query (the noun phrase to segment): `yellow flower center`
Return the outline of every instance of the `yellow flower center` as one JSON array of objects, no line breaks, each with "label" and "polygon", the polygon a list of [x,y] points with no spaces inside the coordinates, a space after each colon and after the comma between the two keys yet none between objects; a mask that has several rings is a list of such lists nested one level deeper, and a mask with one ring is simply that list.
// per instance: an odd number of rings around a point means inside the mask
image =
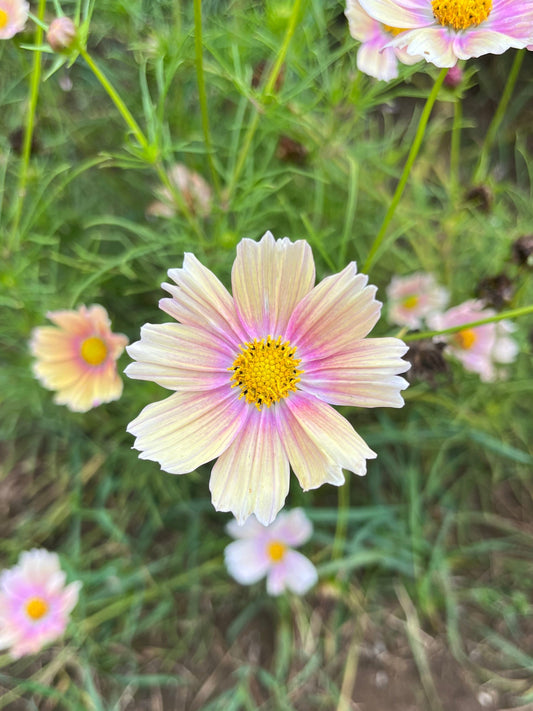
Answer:
[{"label": "yellow flower center", "polygon": [[30,617],[34,620],[38,620],[42,618],[48,611],[48,605],[43,599],[39,598],[31,598],[28,602],[26,606],[26,611],[29,617]]},{"label": "yellow flower center", "polygon": [[272,562],[277,563],[281,562],[285,554],[287,548],[285,544],[281,542],[277,541],[273,541],[268,544],[267,552],[269,557]]},{"label": "yellow flower center", "polygon": [[398,28],[383,24],[383,27],[385,31],[393,35],[394,36],[396,36],[401,33],[406,31],[405,28]]},{"label": "yellow flower center", "polygon": [[92,366],[97,366],[104,362],[107,356],[107,348],[103,340],[97,337],[89,337],[82,342],[80,352],[83,359],[88,364]]},{"label": "yellow flower center", "polygon": [[0,29],[2,29],[7,25],[9,20],[9,16],[4,10],[0,9]]},{"label": "yellow flower center", "polygon": [[269,336],[240,346],[241,352],[228,370],[234,371],[230,380],[234,382],[231,387],[240,387],[241,391],[239,398],[245,397],[246,402],[255,404],[259,411],[264,403],[268,408],[274,403],[288,396],[289,392],[296,391],[296,383],[300,380],[299,376],[303,371],[297,369],[301,359],[294,358],[296,347],[291,347],[289,341],[282,343],[281,336],[274,340]]},{"label": "yellow flower center", "polygon": [[492,0],[432,0],[432,7],[434,16],[441,25],[451,27],[456,30],[463,30],[473,26],[477,26],[488,18],[492,9]]},{"label": "yellow flower center", "polygon": [[404,299],[402,302],[403,307],[408,309],[412,309],[416,307],[418,305],[419,301],[419,297],[415,295],[413,295]]},{"label": "yellow flower center", "polygon": [[477,336],[473,329],[463,329],[454,335],[454,339],[459,347],[465,350],[470,350],[477,340]]}]

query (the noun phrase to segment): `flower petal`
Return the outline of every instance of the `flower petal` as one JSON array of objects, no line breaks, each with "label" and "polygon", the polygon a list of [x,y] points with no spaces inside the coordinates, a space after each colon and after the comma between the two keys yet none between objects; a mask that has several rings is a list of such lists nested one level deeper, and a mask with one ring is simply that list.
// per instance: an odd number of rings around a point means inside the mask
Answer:
[{"label": "flower petal", "polygon": [[291,547],[299,546],[308,541],[312,534],[313,530],[312,524],[302,508],[296,508],[286,512],[281,512],[268,529],[268,533],[270,540],[277,540]]},{"label": "flower petal", "polygon": [[244,401],[239,399],[227,386],[213,391],[203,392],[177,392],[163,400],[146,406],[137,418],[129,424],[127,431],[136,436],[134,447],[141,451],[140,458],[158,462],[163,470],[176,475],[191,472],[199,466],[217,457],[228,448],[240,431],[244,428],[250,410]]},{"label": "flower petal", "polygon": [[426,27],[402,33],[389,43],[391,46],[400,47],[405,50],[411,55],[415,55],[442,68],[455,66],[457,61],[457,57],[453,50],[453,46],[456,33],[448,28],[439,25],[435,27]]},{"label": "flower petal", "polygon": [[349,349],[357,341],[365,337],[373,327],[379,318],[381,303],[375,300],[376,286],[366,286],[368,277],[362,274],[357,274],[355,264],[351,263],[340,273],[326,278],[313,289],[298,305],[294,311],[287,328],[287,337],[293,346],[297,346],[297,357],[303,360],[301,367],[305,370],[307,362]]},{"label": "flower petal", "polygon": [[298,421],[302,428],[318,447],[339,466],[360,475],[366,474],[366,460],[377,456],[356,432],[348,421],[329,405],[314,397],[308,396],[299,390],[286,399],[287,406]]},{"label": "flower petal", "polygon": [[260,523],[266,526],[270,524],[284,504],[289,489],[289,464],[277,431],[275,407],[265,408],[259,411],[249,405],[245,405],[250,415],[245,424],[242,424],[238,435],[213,466],[210,481],[213,505],[217,511],[231,511],[238,522],[244,522],[253,512]]},{"label": "flower petal", "polygon": [[308,558],[296,551],[291,550],[286,553],[285,558],[283,562],[286,567],[286,574],[285,581],[286,587],[296,594],[301,595],[305,594],[309,589],[317,583],[318,579],[318,574],[316,568]]},{"label": "flower petal", "polygon": [[213,333],[207,341],[205,332],[200,329],[177,323],[167,323],[159,325],[147,324],[141,328],[141,339],[127,348],[128,354],[138,362],[129,364],[124,371],[129,377],[144,380],[151,380],[162,386],[172,390],[197,391],[210,390],[230,383],[230,375],[228,370],[236,354],[226,343]]},{"label": "flower petal", "polygon": [[431,7],[431,3],[426,0],[360,0],[363,9],[372,17],[388,26],[398,28],[415,28],[424,27],[435,22]]},{"label": "flower petal", "polygon": [[226,526],[226,530],[228,534],[237,539],[257,538],[257,537],[265,535],[266,527],[259,523],[253,514],[243,524],[239,524],[236,519],[232,519]]},{"label": "flower petal", "polygon": [[357,66],[360,71],[379,80],[388,81],[395,79],[398,75],[398,62],[395,50],[389,47],[383,49],[383,42],[365,42],[360,47],[357,54]]},{"label": "flower petal", "polygon": [[315,277],[314,262],[309,244],[302,240],[293,243],[287,238],[276,240],[268,231],[259,242],[244,238],[237,247],[237,254],[232,271],[232,286],[235,303],[241,322],[252,337],[278,336],[284,334],[287,323],[296,304],[313,288]]},{"label": "flower petal", "polygon": [[478,57],[487,54],[492,54],[499,55],[511,48],[523,48],[528,41],[526,36],[521,40],[494,30],[477,28],[469,32],[461,33],[456,36],[453,43],[453,50],[456,57],[463,60]]},{"label": "flower petal", "polygon": [[223,285],[213,273],[201,264],[193,254],[185,253],[182,269],[169,269],[168,276],[178,285],[176,286],[163,282],[162,287],[171,294],[172,298],[160,299],[159,307],[182,324],[203,328],[206,332],[206,340],[214,333],[234,348],[246,340],[246,336],[238,321],[233,299]]},{"label": "flower petal", "polygon": [[289,408],[281,403],[279,422],[280,426],[280,435],[292,469],[304,491],[317,488],[325,483],[329,483],[338,486],[344,483],[345,479],[340,466],[329,456],[319,446],[304,430]]},{"label": "flower petal", "polygon": [[243,585],[250,585],[258,581],[266,575],[270,565],[270,561],[264,546],[258,544],[257,540],[246,539],[233,541],[225,549],[224,553],[225,563],[229,573],[236,581]]},{"label": "flower petal", "polygon": [[307,367],[298,386],[302,390],[331,404],[361,407],[402,407],[404,402],[399,392],[408,387],[407,381],[397,375],[410,369],[410,364],[401,358],[409,349],[401,340],[393,338],[362,339],[348,352],[333,355],[318,361],[311,362]]}]

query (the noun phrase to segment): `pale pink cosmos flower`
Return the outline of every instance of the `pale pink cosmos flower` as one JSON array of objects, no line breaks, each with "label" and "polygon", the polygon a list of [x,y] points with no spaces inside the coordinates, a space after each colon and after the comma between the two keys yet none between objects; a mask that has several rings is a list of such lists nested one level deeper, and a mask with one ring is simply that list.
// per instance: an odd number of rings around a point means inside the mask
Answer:
[{"label": "pale pink cosmos flower", "polygon": [[388,46],[401,46],[411,55],[421,56],[438,67],[453,67],[458,59],[463,60],[487,54],[500,54],[511,48],[522,48],[531,43],[533,20],[533,0],[360,0],[364,9],[378,21],[406,31],[391,41]]},{"label": "pale pink cosmos flower", "polygon": [[357,55],[357,66],[359,70],[379,80],[389,81],[398,77],[398,61],[405,64],[414,64],[423,58],[411,56],[401,48],[388,46],[392,39],[403,31],[379,22],[368,15],[362,7],[359,0],[348,0],[345,14],[348,20],[350,33],[353,38],[361,42]]},{"label": "pale pink cosmos flower", "polygon": [[24,0],[0,0],[0,39],[9,39],[24,29],[28,17],[29,7],[29,3]]},{"label": "pale pink cosmos flower", "polygon": [[413,329],[419,329],[426,318],[432,314],[440,311],[446,307],[449,299],[449,294],[447,290],[437,284],[433,275],[429,273],[419,272],[407,276],[399,277],[393,277],[387,289],[388,315],[388,322]]},{"label": "pale pink cosmos flower", "polygon": [[74,412],[85,412],[98,405],[118,399],[122,392],[123,385],[116,368],[116,361],[128,343],[126,335],[112,333],[110,321],[106,310],[101,305],[93,305],[89,307],[81,306],[76,310],[64,310],[48,312],[47,316],[55,325],[33,329],[30,345],[31,350],[36,359],[33,368],[34,373],[44,387],[56,391],[54,401],[58,404],[64,404]]},{"label": "pale pink cosmos flower", "polygon": [[9,649],[10,655],[15,659],[24,655],[36,653],[45,645],[61,636],[65,631],[71,612],[78,600],[79,590],[82,584],[78,581],[65,585],[67,575],[61,570],[58,556],[43,549],[33,549],[20,555],[18,563],[13,568],[2,571],[0,575],[0,649]]},{"label": "pale pink cosmos flower", "polygon": [[[482,325],[472,328],[466,328],[455,333],[436,337],[447,343],[446,351],[459,360],[466,370],[478,373],[482,381],[487,382],[494,381],[502,373],[497,369],[497,364],[508,364],[515,360],[519,350],[517,343],[510,335],[516,328],[512,322],[505,320]],[[483,302],[478,300],[469,300],[441,314],[435,314],[429,320],[429,324],[433,330],[441,330],[494,316],[496,312],[492,309],[484,308]]]},{"label": "pale pink cosmos flower", "polygon": [[303,555],[291,549],[305,543],[312,536],[312,525],[302,509],[298,508],[288,512],[281,512],[272,524],[264,526],[251,516],[242,527],[234,520],[227,525],[227,532],[237,540],[227,546],[225,550],[225,561],[229,574],[242,585],[250,585],[267,576],[267,592],[274,597],[288,590],[300,595],[304,594],[317,582],[318,576],[315,566]]},{"label": "pale pink cosmos flower", "polygon": [[238,245],[232,272],[233,297],[211,271],[206,268],[191,254],[185,253],[183,267],[167,272],[175,284],[162,284],[172,297],[160,300],[160,307],[179,322],[159,325],[146,324],[141,330],[141,340],[126,349],[137,362],[125,368],[129,377],[153,381],[175,392],[164,400],[148,405],[128,427],[142,458],[157,461],[163,470],[176,474],[185,474],[218,457],[209,478],[213,504],[218,511],[231,511],[241,525],[253,512],[264,526],[271,523],[283,505],[288,492],[290,464],[304,490],[314,489],[325,483],[343,484],[343,467],[360,475],[366,474],[366,459],[376,456],[345,418],[328,404],[362,407],[403,406],[401,392],[408,384],[398,375],[410,367],[401,357],[408,348],[396,338],[365,338],[379,319],[381,305],[375,298],[376,287],[367,286],[367,276],[357,273],[354,263],[314,287],[315,269],[310,246],[306,241],[276,240],[268,231],[259,242],[244,238]]}]

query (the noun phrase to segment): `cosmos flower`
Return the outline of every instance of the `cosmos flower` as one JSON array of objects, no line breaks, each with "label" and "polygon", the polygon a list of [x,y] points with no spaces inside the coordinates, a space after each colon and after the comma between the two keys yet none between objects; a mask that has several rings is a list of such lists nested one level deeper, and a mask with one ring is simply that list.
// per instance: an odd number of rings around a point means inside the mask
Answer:
[{"label": "cosmos flower", "polygon": [[29,7],[29,3],[23,0],[0,0],[0,39],[9,39],[24,29],[28,17]]},{"label": "cosmos flower", "polygon": [[[212,189],[201,175],[188,169],[184,164],[177,163],[170,168],[168,175],[170,182],[181,195],[191,213],[203,217],[208,217],[212,208]],[[178,209],[174,196],[168,187],[164,186],[157,191],[160,199],[150,204],[145,212],[148,216],[168,218],[174,217]]]},{"label": "cosmos flower", "polygon": [[453,67],[459,59],[464,60],[486,54],[500,54],[511,48],[522,48],[531,43],[533,20],[533,0],[359,0],[370,16],[383,23],[405,31],[391,41],[389,46],[401,46],[411,55],[421,56],[438,67]]},{"label": "cosmos flower", "polygon": [[[518,345],[510,335],[516,328],[512,322],[505,320],[486,324],[472,328],[466,328],[453,334],[440,336],[437,338],[447,343],[446,352],[451,354],[461,362],[465,369],[478,373],[482,381],[487,382],[494,381],[500,374],[497,369],[497,364],[507,364],[514,361],[518,353]],[[496,312],[492,309],[484,308],[483,302],[478,300],[469,300],[441,314],[434,314],[428,321],[432,329],[440,330],[494,316]]]},{"label": "cosmos flower", "polygon": [[448,303],[449,295],[447,290],[437,284],[432,274],[419,272],[403,277],[393,277],[386,291],[388,304],[388,322],[413,329],[419,329],[424,319],[433,313],[441,311]]},{"label": "cosmos flower", "polygon": [[254,518],[250,517],[243,526],[239,526],[235,520],[229,523],[227,527],[228,533],[237,540],[227,546],[225,550],[225,561],[229,574],[242,585],[250,585],[267,576],[267,592],[275,597],[287,589],[302,596],[317,582],[318,576],[315,566],[303,555],[291,549],[305,543],[312,536],[312,525],[302,509],[297,508],[289,512],[281,512],[270,526],[263,526]]},{"label": "cosmos flower", "polygon": [[157,461],[165,472],[184,474],[217,457],[209,479],[213,504],[218,511],[231,511],[241,524],[254,512],[260,523],[269,525],[283,505],[289,490],[289,462],[304,490],[316,488],[327,482],[338,486],[344,482],[343,467],[360,475],[366,474],[366,459],[376,456],[345,418],[328,404],[362,407],[403,406],[401,392],[408,384],[398,375],[410,367],[401,357],[408,350],[403,342],[394,338],[365,339],[379,318],[381,304],[375,300],[376,287],[367,286],[367,276],[357,273],[354,263],[314,287],[315,271],[310,245],[305,241],[275,240],[268,231],[259,243],[245,238],[239,243],[232,271],[233,298],[213,273],[203,266],[192,254],[185,254],[183,268],[168,271],[175,284],[162,284],[172,297],[160,300],[160,307],[179,322],[159,325],[146,324],[141,330],[141,340],[126,349],[135,362],[128,366],[125,373],[133,378],[153,381],[175,392],[164,400],[148,405],[128,427],[142,458]]},{"label": "cosmos flower", "polygon": [[379,80],[389,81],[398,77],[398,61],[405,64],[413,64],[420,61],[422,57],[411,56],[400,47],[392,47],[388,46],[392,39],[404,31],[374,20],[362,7],[359,0],[348,0],[345,14],[348,20],[350,33],[353,38],[361,42],[357,55],[357,66],[359,70]]},{"label": "cosmos flower", "polygon": [[71,612],[77,602],[81,582],[77,581],[65,586],[66,577],[60,566],[58,556],[43,549],[34,549],[22,553],[17,564],[13,568],[2,571],[0,575],[0,649],[8,649],[13,658],[38,652],[44,645],[56,639],[64,633]]},{"label": "cosmos flower", "polygon": [[48,312],[47,317],[57,326],[47,326],[34,329],[30,343],[31,350],[36,359],[33,368],[34,373],[44,387],[57,391],[54,400],[57,404],[65,404],[74,412],[84,412],[103,403],[118,399],[122,392],[123,383],[116,370],[116,361],[129,341],[124,334],[113,334],[107,312],[102,306],[93,305],[89,307],[81,306],[76,310],[65,310]]}]

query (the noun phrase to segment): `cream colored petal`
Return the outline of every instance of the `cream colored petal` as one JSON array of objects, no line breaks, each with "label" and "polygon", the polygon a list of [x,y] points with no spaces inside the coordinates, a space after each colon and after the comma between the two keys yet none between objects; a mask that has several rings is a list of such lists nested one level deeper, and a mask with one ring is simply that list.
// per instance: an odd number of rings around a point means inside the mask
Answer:
[{"label": "cream colored petal", "polygon": [[291,318],[286,332],[288,340],[298,348],[297,357],[302,358],[301,368],[305,369],[307,362],[352,349],[355,343],[367,335],[379,318],[381,303],[375,300],[376,286],[366,286],[368,276],[356,273],[356,264],[351,263],[340,273],[324,279],[297,306]]},{"label": "cream colored petal", "polygon": [[199,466],[221,455],[231,444],[239,432],[244,428],[250,409],[243,399],[239,400],[234,391],[224,387],[214,391],[193,393],[187,392],[176,392],[164,400],[148,405],[135,420],[130,423],[127,430],[136,437],[134,448],[140,451],[140,458],[158,462],[163,470],[175,474],[183,474],[193,471]]},{"label": "cream colored petal", "polygon": [[92,330],[92,325],[88,318],[88,310],[85,306],[81,306],[78,310],[62,310],[47,312],[47,317],[60,328],[73,336],[79,336],[87,332]]},{"label": "cream colored petal", "polygon": [[397,375],[408,370],[411,365],[400,357],[406,353],[408,348],[401,340],[393,338],[378,338],[360,340],[351,351],[337,354],[309,363],[297,386],[302,390],[334,405],[344,405],[362,407],[403,407],[404,401],[399,392],[408,387],[407,381]]},{"label": "cream colored petal", "polygon": [[317,488],[327,483],[339,486],[343,484],[345,480],[341,467],[329,456],[315,442],[304,430],[285,403],[280,403],[280,416],[278,420],[280,424],[280,435],[292,469],[304,491]]},{"label": "cream colored petal", "polygon": [[339,466],[360,475],[366,475],[366,460],[377,456],[355,431],[349,422],[332,407],[318,399],[298,391],[285,400],[287,406],[302,428],[320,450]]},{"label": "cream colored petal", "polygon": [[264,408],[260,412],[253,406],[247,405],[250,415],[246,423],[232,443],[216,462],[211,473],[210,484],[213,505],[217,511],[231,511],[239,523],[243,523],[251,514],[255,514],[258,521],[266,526],[272,522],[285,502],[289,486],[289,463],[277,431],[275,407]]},{"label": "cream colored petal", "polygon": [[302,240],[293,243],[287,238],[276,240],[268,231],[259,242],[244,238],[237,247],[237,254],[232,271],[232,289],[238,314],[251,336],[258,337],[283,335],[291,314],[298,302],[314,287],[315,271],[311,249],[308,243]]},{"label": "cream colored petal", "polygon": [[237,353],[229,347],[227,343],[214,335],[207,339],[205,332],[200,329],[176,323],[168,323],[160,325],[147,324],[141,328],[141,340],[128,347],[128,354],[138,361],[127,366],[125,373],[132,378],[153,381],[164,387],[175,390],[207,390],[230,384],[231,373],[229,371]]},{"label": "cream colored petal", "polygon": [[207,339],[210,333],[214,333],[234,347],[246,341],[247,337],[238,321],[233,300],[229,293],[215,275],[198,261],[194,255],[186,252],[182,269],[170,269],[168,275],[178,285],[163,283],[162,288],[169,292],[172,298],[162,299],[159,304],[161,309],[183,324],[205,329]]}]

